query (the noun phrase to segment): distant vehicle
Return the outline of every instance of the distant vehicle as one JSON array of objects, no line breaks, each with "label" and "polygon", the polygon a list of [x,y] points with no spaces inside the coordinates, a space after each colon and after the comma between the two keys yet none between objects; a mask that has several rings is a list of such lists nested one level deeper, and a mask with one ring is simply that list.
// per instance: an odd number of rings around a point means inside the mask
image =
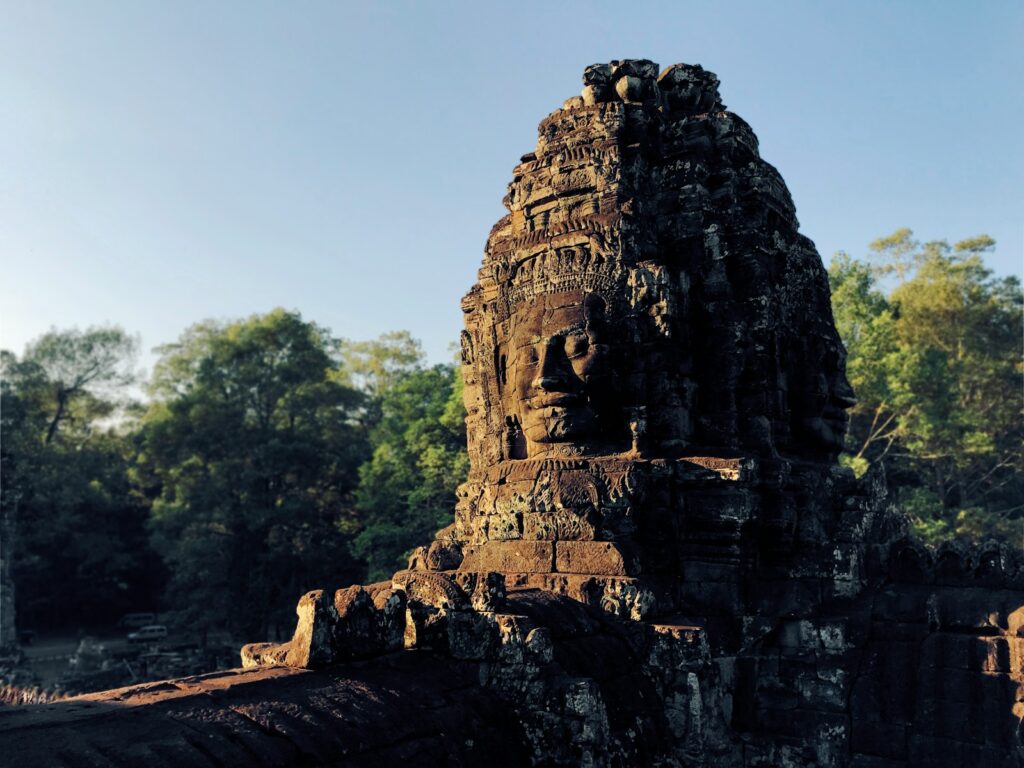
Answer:
[{"label": "distant vehicle", "polygon": [[144,642],[149,642],[161,639],[166,638],[168,633],[167,627],[162,625],[151,625],[142,627],[136,631],[128,634],[127,639],[129,643]]},{"label": "distant vehicle", "polygon": [[155,624],[157,618],[156,614],[151,612],[126,613],[117,623],[117,627],[123,629],[138,629]]}]

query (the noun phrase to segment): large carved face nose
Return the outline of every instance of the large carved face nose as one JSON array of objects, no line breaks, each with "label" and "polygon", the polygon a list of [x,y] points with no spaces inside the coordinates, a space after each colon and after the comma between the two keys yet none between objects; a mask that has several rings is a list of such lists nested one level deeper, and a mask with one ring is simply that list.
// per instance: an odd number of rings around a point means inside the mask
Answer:
[{"label": "large carved face nose", "polygon": [[548,339],[541,345],[537,370],[537,375],[532,383],[534,388],[544,391],[553,392],[568,392],[575,391],[574,376],[567,356],[565,352],[563,337],[555,336]]},{"label": "large carved face nose", "polygon": [[833,395],[833,399],[839,408],[844,409],[849,409],[857,404],[857,399],[856,394],[848,380],[845,374],[841,373],[834,387]]}]

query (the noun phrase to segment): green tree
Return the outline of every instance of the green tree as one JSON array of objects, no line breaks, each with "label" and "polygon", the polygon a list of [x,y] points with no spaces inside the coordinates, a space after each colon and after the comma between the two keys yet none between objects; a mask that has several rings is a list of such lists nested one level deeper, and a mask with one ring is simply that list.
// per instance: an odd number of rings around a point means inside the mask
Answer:
[{"label": "green tree", "polygon": [[132,366],[138,342],[116,327],[50,332],[28,346],[21,360],[9,352],[2,352],[2,414],[3,532],[6,549],[4,567],[10,569],[13,542],[13,582],[18,585],[18,609],[24,625],[71,626],[107,621],[142,604],[149,606],[161,572],[145,542],[146,505],[129,485],[131,409],[127,407],[126,388],[135,381]]},{"label": "green tree", "polygon": [[869,464],[886,456],[898,436],[900,424],[894,407],[891,386],[900,358],[893,310],[889,301],[877,287],[875,271],[868,264],[853,259],[845,253],[840,253],[833,259],[829,270],[834,318],[848,352],[847,375],[857,397],[857,403],[851,410],[847,445],[848,453],[843,458],[861,474],[866,471]]},{"label": "green tree", "polygon": [[366,393],[372,399],[381,397],[411,371],[421,368],[425,358],[421,343],[405,330],[383,333],[378,339],[366,341],[343,341],[343,360],[342,379],[348,384]]},{"label": "green tree", "polygon": [[1020,333],[1022,294],[1017,278],[997,278],[984,266],[983,255],[994,247],[994,240],[983,235],[950,245],[943,240],[919,244],[906,228],[871,244],[874,265],[839,254],[829,267],[836,321],[849,353],[848,372],[860,402],[852,411],[847,461],[862,473],[870,463],[884,458],[904,508],[914,516],[923,535],[933,540],[951,535],[996,536],[1017,541],[1024,512],[1024,465],[1021,458],[1022,422],[1022,375]]},{"label": "green tree", "polygon": [[[414,547],[428,542],[436,530],[452,522],[456,487],[468,473],[461,377],[453,365],[424,366],[418,343],[410,344],[407,333],[385,336],[380,342],[364,343],[359,352],[369,360],[385,361],[386,376],[375,376],[375,384],[370,390],[376,419],[368,431],[373,456],[360,467],[357,500],[360,530],[353,543],[353,551],[367,562],[370,580],[385,579],[403,565],[404,556]],[[395,356],[395,340],[402,355]]]},{"label": "green tree", "polygon": [[100,416],[109,416],[117,406],[115,397],[136,381],[133,365],[138,352],[138,340],[117,327],[92,327],[83,332],[77,329],[49,332],[30,345],[19,368],[18,378],[30,385],[22,389],[35,395],[37,408],[48,416],[44,442],[51,443],[64,421],[77,422],[78,428],[90,428]]},{"label": "green tree", "polygon": [[241,637],[259,638],[292,625],[295,597],[310,588],[338,586],[357,580],[363,567],[348,554],[344,522],[352,516],[351,497],[357,483],[357,468],[369,451],[352,418],[364,399],[341,381],[339,343],[322,328],[280,309],[233,323],[204,322],[189,329],[177,343],[163,347],[150,389],[153,401],[145,418],[137,477],[153,497],[152,537],[172,572],[168,598],[181,617],[200,629],[226,627]]}]

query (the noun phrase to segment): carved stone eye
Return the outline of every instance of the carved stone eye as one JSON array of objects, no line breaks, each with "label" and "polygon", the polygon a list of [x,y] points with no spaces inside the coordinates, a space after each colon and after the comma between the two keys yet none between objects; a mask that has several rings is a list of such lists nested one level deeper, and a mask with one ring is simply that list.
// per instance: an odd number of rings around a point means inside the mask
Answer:
[{"label": "carved stone eye", "polygon": [[565,350],[567,355],[570,359],[578,357],[587,353],[589,349],[589,341],[586,335],[580,334],[574,334],[567,337],[565,343]]}]

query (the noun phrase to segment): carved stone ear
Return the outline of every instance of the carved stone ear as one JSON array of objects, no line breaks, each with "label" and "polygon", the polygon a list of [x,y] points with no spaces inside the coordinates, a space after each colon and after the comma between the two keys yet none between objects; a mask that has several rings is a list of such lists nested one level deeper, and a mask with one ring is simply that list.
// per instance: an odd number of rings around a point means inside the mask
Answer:
[{"label": "carved stone ear", "polygon": [[497,362],[497,374],[499,382],[503,387],[507,383],[507,363],[508,365],[507,354],[499,350]]},{"label": "carved stone ear", "polygon": [[525,459],[527,456],[526,441],[522,428],[520,420],[517,415],[505,416],[505,433],[504,438],[506,459]]},{"label": "carved stone ear", "polygon": [[595,293],[589,293],[584,300],[584,315],[587,322],[604,321],[607,305],[603,297]]},{"label": "carved stone ear", "polygon": [[607,304],[603,297],[594,293],[589,293],[584,300],[584,314],[586,325],[588,330],[593,332],[600,333],[604,331],[605,327]]}]

